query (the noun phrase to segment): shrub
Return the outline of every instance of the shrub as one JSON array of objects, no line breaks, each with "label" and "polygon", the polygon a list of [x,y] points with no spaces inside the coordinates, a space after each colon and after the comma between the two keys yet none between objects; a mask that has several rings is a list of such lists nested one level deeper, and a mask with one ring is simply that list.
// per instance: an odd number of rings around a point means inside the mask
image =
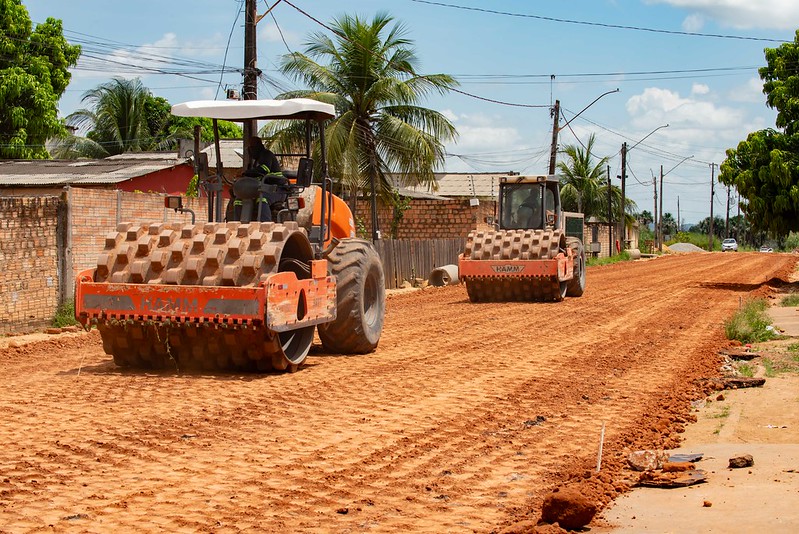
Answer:
[{"label": "shrub", "polygon": [[735,339],[743,343],[749,343],[767,341],[779,337],[774,330],[767,328],[771,325],[771,321],[766,313],[768,305],[764,299],[754,299],[746,301],[740,309],[728,320],[724,323],[725,333],[728,339]]},{"label": "shrub", "polygon": [[75,317],[75,308],[73,300],[69,300],[59,305],[52,320],[52,327],[61,327],[79,324]]}]

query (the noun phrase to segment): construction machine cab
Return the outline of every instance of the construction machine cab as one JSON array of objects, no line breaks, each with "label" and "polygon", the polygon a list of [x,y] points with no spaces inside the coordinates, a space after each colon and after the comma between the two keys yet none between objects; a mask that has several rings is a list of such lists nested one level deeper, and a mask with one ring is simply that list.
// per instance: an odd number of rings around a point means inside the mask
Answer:
[{"label": "construction machine cab", "polygon": [[499,206],[499,229],[543,229],[556,227],[560,219],[560,202],[558,190],[559,182],[557,176],[528,176],[524,177],[503,177],[500,183]]},{"label": "construction machine cab", "polygon": [[[354,236],[354,222],[344,203],[331,195],[332,181],[327,174],[325,137],[323,123],[336,115],[334,105],[304,98],[281,100],[193,101],[172,106],[172,114],[178,116],[211,118],[214,125],[214,142],[219,155],[218,120],[238,121],[259,120],[299,120],[305,122],[305,143],[297,152],[279,155],[297,162],[297,170],[269,173],[245,171],[242,176],[234,179],[226,178],[219,157],[215,175],[199,170],[201,185],[208,193],[209,201],[208,221],[236,221],[244,223],[260,221],[273,221],[279,223],[298,220],[298,212],[305,207],[306,201],[313,204],[313,220],[308,223],[308,235],[318,255],[333,237],[340,238]],[[317,165],[319,191],[306,196],[303,191],[310,188],[313,180],[314,164],[312,157],[312,139],[318,140],[321,165]],[[231,201],[223,208],[223,184],[230,185]]]}]

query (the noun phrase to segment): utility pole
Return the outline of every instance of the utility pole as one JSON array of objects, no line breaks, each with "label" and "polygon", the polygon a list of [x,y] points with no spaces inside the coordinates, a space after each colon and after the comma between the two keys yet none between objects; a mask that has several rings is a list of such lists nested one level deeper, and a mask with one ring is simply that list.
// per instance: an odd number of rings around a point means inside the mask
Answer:
[{"label": "utility pole", "polygon": [[658,245],[659,251],[662,251],[663,237],[662,219],[663,217],[663,179],[664,175],[663,170],[663,164],[660,167],[660,201],[659,205],[658,226]]},{"label": "utility pole", "polygon": [[680,199],[678,195],[677,200],[677,222],[678,226],[677,228],[677,232],[681,232],[682,230],[682,226],[680,214]]},{"label": "utility pole", "polygon": [[654,247],[657,247],[658,243],[657,239],[658,217],[657,200],[658,202],[658,194],[657,177],[652,173],[654,195],[653,208],[653,229],[655,238],[654,241]]},{"label": "utility pole", "polygon": [[626,237],[626,224],[625,211],[626,198],[625,194],[627,158],[627,143],[624,141],[621,151],[621,223],[619,236],[620,250],[624,251],[624,241]]},{"label": "utility pole", "polygon": [[730,200],[730,187],[728,184],[727,189],[727,200],[726,207],[725,230],[725,237],[729,238],[729,222]]},{"label": "utility pole", "polygon": [[[243,100],[254,100],[258,98],[257,92],[258,76],[261,72],[257,67],[257,32],[256,28],[257,20],[257,0],[246,0],[245,9],[244,65]],[[250,137],[257,135],[257,120],[243,121],[243,159],[245,167],[249,161],[249,151],[248,142]]]},{"label": "utility pole", "polygon": [[549,173],[547,174],[553,175],[555,174],[559,127],[560,104],[558,99],[556,101],[552,112],[554,117],[552,134],[551,149],[549,165]]},{"label": "utility pole", "polygon": [[715,172],[715,163],[711,163],[711,189],[710,210],[709,233],[709,248],[708,250],[712,252],[713,248],[713,235],[714,229],[713,220],[714,216],[713,211],[714,198],[715,190],[714,192]]},{"label": "utility pole", "polygon": [[610,170],[610,166],[608,164],[607,169],[608,202],[608,238],[609,240],[608,257],[612,257],[613,253],[613,249],[612,242],[613,244],[612,230],[613,226],[612,221],[612,192]]}]

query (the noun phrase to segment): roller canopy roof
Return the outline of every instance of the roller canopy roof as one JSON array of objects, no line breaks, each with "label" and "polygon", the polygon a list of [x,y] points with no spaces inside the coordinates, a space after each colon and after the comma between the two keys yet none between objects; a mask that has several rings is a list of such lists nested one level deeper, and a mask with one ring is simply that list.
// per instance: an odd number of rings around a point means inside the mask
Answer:
[{"label": "roller canopy roof", "polygon": [[282,100],[206,100],[185,102],[172,106],[172,114],[176,116],[191,117],[207,117],[213,119],[233,121],[241,121],[255,119],[300,119],[323,120],[335,117],[335,109],[333,105],[306,98],[297,98]]}]

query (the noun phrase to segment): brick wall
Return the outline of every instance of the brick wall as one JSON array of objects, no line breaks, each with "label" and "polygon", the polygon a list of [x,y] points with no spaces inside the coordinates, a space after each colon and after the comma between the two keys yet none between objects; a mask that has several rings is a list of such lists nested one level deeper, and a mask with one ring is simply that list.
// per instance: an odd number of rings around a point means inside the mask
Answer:
[{"label": "brick wall", "polygon": [[[468,199],[433,200],[413,199],[398,225],[396,239],[428,239],[466,237],[471,230],[480,227],[487,227],[485,218],[494,217],[494,201],[482,201],[476,206],[471,206]],[[390,238],[393,215],[393,208],[378,204],[378,227],[383,238]],[[366,229],[367,234],[371,236],[371,214],[369,201],[365,200],[358,203],[356,213],[356,219],[361,222]]]},{"label": "brick wall", "polygon": [[[177,213],[164,207],[164,194],[138,193],[108,190],[77,188],[68,188],[68,194],[70,221],[69,233],[70,237],[69,247],[72,255],[73,275],[85,269],[95,267],[99,253],[103,250],[107,234],[116,230],[118,224],[126,222],[191,222],[190,215]],[[184,198],[184,207],[194,210],[197,223],[207,221],[207,198],[191,199]]]},{"label": "brick wall", "polygon": [[0,334],[31,331],[49,325],[59,302],[58,249],[59,207],[60,199],[56,196],[0,198],[0,317]]}]

